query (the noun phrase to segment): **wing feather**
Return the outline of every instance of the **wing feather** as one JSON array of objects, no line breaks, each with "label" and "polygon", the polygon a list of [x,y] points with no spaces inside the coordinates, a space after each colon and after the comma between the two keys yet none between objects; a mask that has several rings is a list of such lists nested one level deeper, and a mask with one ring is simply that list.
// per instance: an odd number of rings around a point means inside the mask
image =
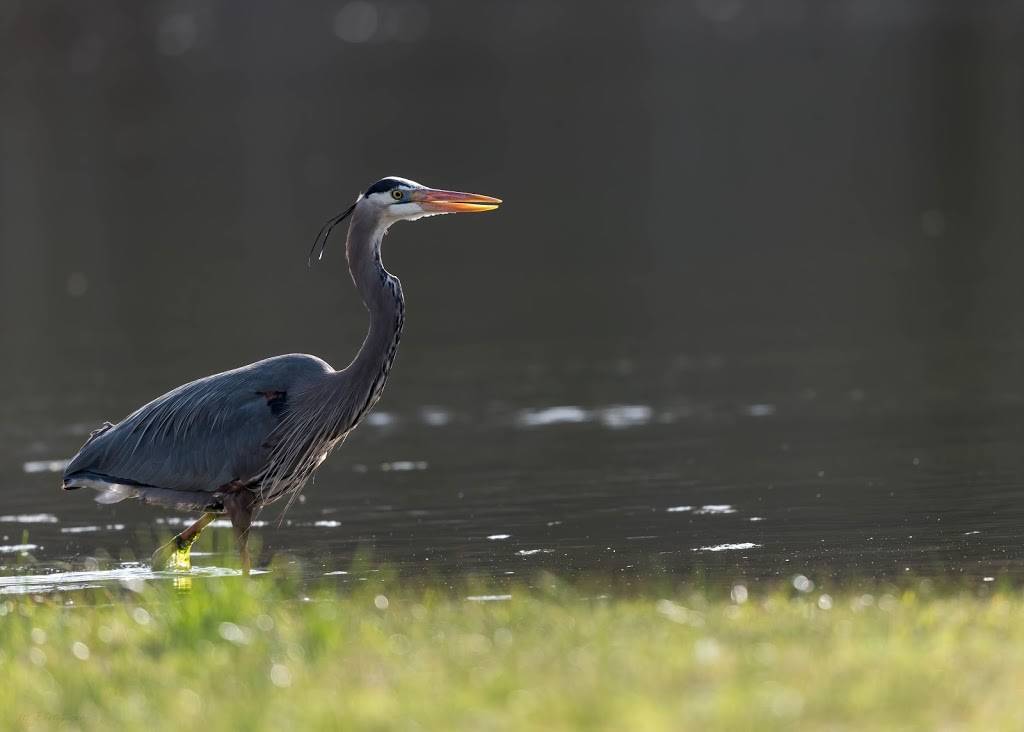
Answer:
[{"label": "wing feather", "polygon": [[[64,475],[65,482],[80,476],[101,476],[121,483],[182,491],[212,492],[233,481],[247,481],[265,469],[271,450],[266,441],[287,415],[291,395],[305,390],[332,370],[329,365],[316,357],[295,354],[274,358],[190,382],[150,402],[117,424],[92,437],[69,463]],[[283,393],[284,405],[268,405],[267,393]]]}]

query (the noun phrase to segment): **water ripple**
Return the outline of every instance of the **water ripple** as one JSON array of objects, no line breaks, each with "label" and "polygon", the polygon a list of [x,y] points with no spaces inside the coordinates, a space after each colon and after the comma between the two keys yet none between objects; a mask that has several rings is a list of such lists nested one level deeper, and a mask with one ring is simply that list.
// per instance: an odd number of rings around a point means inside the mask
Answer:
[{"label": "water ripple", "polygon": [[36,514],[0,515],[0,523],[17,523],[26,524],[49,523],[58,523],[58,519],[55,515],[47,513],[40,513]]},{"label": "water ripple", "polygon": [[65,459],[58,459],[56,460],[46,460],[25,462],[22,467],[25,473],[39,473],[46,472],[59,473],[63,471],[70,461]]},{"label": "water ripple", "polygon": [[555,406],[536,410],[525,410],[519,413],[518,421],[521,426],[528,427],[534,427],[565,423],[580,423],[588,421],[589,415],[587,411],[577,406]]},{"label": "water ripple", "polygon": [[403,471],[426,470],[430,465],[425,461],[413,461],[404,460],[400,461],[394,461],[383,463],[379,466],[382,471]]},{"label": "water ripple", "polygon": [[598,418],[604,426],[614,429],[619,429],[643,425],[651,421],[653,414],[652,408],[646,405],[617,405],[598,410]]},{"label": "water ripple", "polygon": [[762,548],[762,545],[750,542],[742,542],[740,543],[726,543],[695,548],[690,551],[697,552],[715,552],[739,550],[758,548]]},{"label": "water ripple", "polygon": [[[157,579],[172,579],[186,577],[224,577],[241,576],[241,571],[236,569],[213,567],[195,567],[188,573],[161,571],[154,571],[145,566],[134,563],[129,563],[111,570],[74,571],[35,575],[7,576],[0,576],[0,594],[19,594],[74,590],[100,586],[103,583],[118,582],[130,587],[145,581]],[[252,574],[263,574],[266,570],[254,570]]]},{"label": "water ripple", "polygon": [[716,515],[736,513],[736,509],[732,506],[728,504],[712,504],[702,506],[701,508],[694,511],[694,515]]},{"label": "water ripple", "polygon": [[[158,518],[154,521],[159,525],[176,526],[191,526],[196,520],[179,517],[166,517],[164,518]],[[232,528],[231,520],[226,519],[216,519],[208,524],[207,527],[218,528]],[[257,528],[269,526],[267,520],[255,520],[250,523],[252,527]]]},{"label": "water ripple", "polygon": [[564,405],[520,411],[516,420],[520,426],[529,428],[563,424],[577,424],[597,421],[604,426],[613,429],[620,429],[648,424],[653,419],[654,411],[650,406],[641,404],[623,404],[588,409],[573,405]]},{"label": "water ripple", "polygon": [[23,543],[25,544],[0,545],[0,554],[24,553],[30,551],[42,548],[38,545],[29,543]]},{"label": "water ripple", "polygon": [[96,525],[92,525],[65,527],[60,528],[61,533],[66,534],[91,533],[105,530],[110,531],[120,531],[125,529],[125,524],[118,523],[116,524],[108,524],[104,526]]}]

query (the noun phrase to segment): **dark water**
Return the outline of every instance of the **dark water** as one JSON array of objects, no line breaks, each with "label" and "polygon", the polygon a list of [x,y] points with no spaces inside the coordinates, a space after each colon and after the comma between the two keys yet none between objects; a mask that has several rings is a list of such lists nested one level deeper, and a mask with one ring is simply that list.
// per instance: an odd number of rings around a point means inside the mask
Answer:
[{"label": "dark water", "polygon": [[[0,4],[0,306],[0,476],[0,574],[91,568],[90,557],[145,558],[179,517],[134,505],[96,506],[85,493],[60,494],[58,461],[71,456],[92,428],[185,381],[277,353],[310,351],[342,367],[358,346],[366,324],[335,241],[323,266],[305,269],[305,253],[319,225],[369,182],[387,173],[505,198],[499,213],[398,225],[386,243],[386,265],[404,280],[409,315],[400,357],[382,402],[284,517],[273,507],[263,516],[261,562],[291,555],[312,575],[348,570],[360,550],[406,574],[472,572],[496,579],[550,569],[562,574],[709,574],[715,578],[954,576],[1022,579],[1024,340],[1020,196],[1024,166],[1021,10],[1009,4],[889,5],[788,3],[655,3],[636,9],[550,3],[306,3],[288,12],[266,4],[124,5]],[[231,530],[214,527],[214,556],[196,556],[198,565],[223,566]]]},{"label": "dark water", "polygon": [[[846,388],[822,378],[796,387],[743,392],[734,386],[752,368],[771,372],[813,362],[821,369],[837,368],[850,354],[747,354],[738,362],[725,355],[601,360],[450,358],[427,347],[426,373],[400,368],[395,385],[373,416],[321,470],[315,483],[277,526],[278,506],[267,510],[260,533],[263,562],[282,552],[299,559],[310,575],[347,570],[360,549],[408,574],[466,572],[497,578],[550,569],[564,575],[610,573],[628,576],[705,571],[722,580],[783,576],[892,577],[909,571],[919,576],[1021,577],[1020,426],[1024,408],[1020,395],[1005,394],[987,403],[881,386]],[[115,507],[95,506],[84,492],[62,496],[45,460],[69,454],[109,397],[100,394],[57,416],[47,403],[21,425],[23,464],[12,470],[0,520],[7,571],[37,573],[94,556],[144,557],[179,520],[171,513],[124,504]],[[214,528],[217,551],[231,552],[230,528]],[[640,400],[634,381],[645,381],[661,398]],[[198,557],[195,564],[223,564],[223,557]],[[28,541],[31,560],[10,547]],[[500,387],[521,374],[514,393]],[[554,400],[551,393],[577,396],[575,400]]]}]

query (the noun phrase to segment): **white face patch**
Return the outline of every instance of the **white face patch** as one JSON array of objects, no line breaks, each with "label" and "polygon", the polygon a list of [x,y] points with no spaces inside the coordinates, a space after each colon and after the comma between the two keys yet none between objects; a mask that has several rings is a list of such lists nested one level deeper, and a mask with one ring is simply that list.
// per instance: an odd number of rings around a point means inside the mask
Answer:
[{"label": "white face patch", "polygon": [[438,212],[429,212],[424,210],[418,203],[411,202],[407,203],[395,204],[390,207],[388,214],[397,220],[413,220],[432,215]]}]

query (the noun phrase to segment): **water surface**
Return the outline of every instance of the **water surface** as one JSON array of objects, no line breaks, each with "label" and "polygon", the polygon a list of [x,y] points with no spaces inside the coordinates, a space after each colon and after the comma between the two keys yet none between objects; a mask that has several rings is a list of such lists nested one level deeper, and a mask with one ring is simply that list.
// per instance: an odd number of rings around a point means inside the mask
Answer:
[{"label": "water surface", "polygon": [[[1023,517],[1019,493],[1018,423],[1024,409],[1016,398],[985,404],[932,394],[837,388],[823,378],[788,391],[729,393],[745,363],[720,355],[712,359],[680,358],[636,363],[612,379],[617,365],[594,360],[586,367],[573,366],[574,390],[623,399],[560,404],[545,401],[551,378],[524,361],[517,400],[426,402],[385,397],[375,413],[321,469],[315,481],[287,513],[272,505],[256,523],[263,565],[280,553],[294,558],[310,577],[348,572],[357,553],[367,554],[410,577],[471,572],[496,579],[517,576],[529,579],[542,568],[566,575],[613,573],[622,576],[704,573],[718,580],[782,578],[799,573],[845,578],[913,575],[1021,578],[1021,558],[1015,530]],[[41,410],[20,426],[32,441],[4,440],[8,457],[18,457],[0,514],[0,564],[6,574],[42,574],[100,557],[128,559],[147,556],[162,538],[181,528],[188,517],[135,505],[99,506],[85,490],[65,495],[58,491],[60,458],[73,452],[93,421],[116,416],[100,412],[107,393],[74,407],[82,416],[71,421],[59,410]],[[483,355],[467,364],[456,388],[442,388],[451,399],[461,389],[487,391],[490,375],[500,369]],[[231,551],[230,527],[222,520],[211,527],[213,556],[196,558],[196,565],[222,566]],[[634,379],[646,371],[645,382],[662,383],[660,399],[634,403]],[[799,372],[818,355],[793,353],[792,369]],[[438,378],[446,382],[444,354],[436,353]],[[703,383],[700,391],[679,386],[689,378]],[[396,383],[415,377],[396,370]],[[558,371],[550,361],[541,371]]]}]

